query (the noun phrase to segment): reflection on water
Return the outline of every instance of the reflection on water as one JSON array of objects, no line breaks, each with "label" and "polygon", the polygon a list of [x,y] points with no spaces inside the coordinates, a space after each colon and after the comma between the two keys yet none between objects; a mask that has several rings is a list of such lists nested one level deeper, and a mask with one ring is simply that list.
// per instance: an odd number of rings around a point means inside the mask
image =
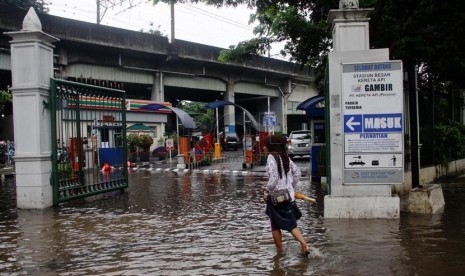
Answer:
[{"label": "reflection on water", "polygon": [[[299,246],[288,233],[284,235],[284,254],[276,255],[261,197],[262,188],[267,178],[237,175],[156,173],[147,171],[130,174],[130,186],[124,194],[113,194],[62,204],[57,207],[44,210],[15,210],[14,183],[10,181],[0,186],[0,274],[17,275],[262,275],[460,275],[465,273],[465,219],[465,180],[459,178],[453,183],[444,184],[446,207],[443,213],[438,215],[424,215],[402,214],[400,220],[344,220],[322,219],[322,207],[299,202],[303,215],[299,224],[313,248],[310,260],[299,255]],[[303,178],[296,189],[322,200],[323,192],[317,186]]]}]

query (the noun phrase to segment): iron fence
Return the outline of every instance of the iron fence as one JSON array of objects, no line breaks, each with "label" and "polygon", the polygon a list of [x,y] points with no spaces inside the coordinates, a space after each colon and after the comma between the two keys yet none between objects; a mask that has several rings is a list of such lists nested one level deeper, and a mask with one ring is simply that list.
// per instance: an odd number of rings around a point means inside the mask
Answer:
[{"label": "iron fence", "polygon": [[125,91],[61,80],[51,79],[50,104],[51,111],[52,167],[52,182],[54,194],[54,204],[120,189],[128,187],[127,164]]}]

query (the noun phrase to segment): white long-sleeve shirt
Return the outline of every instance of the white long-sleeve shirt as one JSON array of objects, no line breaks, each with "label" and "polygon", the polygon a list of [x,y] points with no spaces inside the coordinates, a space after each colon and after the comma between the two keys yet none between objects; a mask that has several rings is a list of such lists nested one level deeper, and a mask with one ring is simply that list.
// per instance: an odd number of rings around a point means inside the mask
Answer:
[{"label": "white long-sleeve shirt", "polygon": [[290,171],[285,175],[283,164],[280,156],[279,159],[280,160],[279,164],[281,167],[283,178],[280,179],[279,176],[277,164],[276,160],[270,153],[267,158],[266,171],[269,177],[268,182],[266,187],[268,191],[273,192],[271,191],[276,191],[282,189],[288,189],[293,201],[295,200],[294,193],[295,195],[294,187],[298,181],[300,177],[301,173],[299,168],[295,165],[291,159],[289,159]]}]

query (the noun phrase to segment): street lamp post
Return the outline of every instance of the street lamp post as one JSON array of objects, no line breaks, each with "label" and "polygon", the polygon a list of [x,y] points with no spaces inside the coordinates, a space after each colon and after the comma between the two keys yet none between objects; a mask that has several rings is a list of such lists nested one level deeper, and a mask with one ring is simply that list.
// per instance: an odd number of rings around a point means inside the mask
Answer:
[{"label": "street lamp post", "polygon": [[219,127],[219,114],[218,107],[214,110],[216,110],[216,141],[215,145],[214,154],[215,158],[217,159],[221,158],[221,153],[220,146],[221,140],[220,142]]},{"label": "street lamp post", "polygon": [[177,152],[179,156],[180,150],[179,135],[179,120],[178,116],[176,116],[176,120],[177,134]]},{"label": "street lamp post", "polygon": [[[179,156],[180,153],[180,142],[179,137],[180,139],[179,134],[179,117],[176,113],[176,129],[177,139],[176,137],[177,141],[177,152]],[[181,104],[182,100],[177,99],[176,107]]]}]

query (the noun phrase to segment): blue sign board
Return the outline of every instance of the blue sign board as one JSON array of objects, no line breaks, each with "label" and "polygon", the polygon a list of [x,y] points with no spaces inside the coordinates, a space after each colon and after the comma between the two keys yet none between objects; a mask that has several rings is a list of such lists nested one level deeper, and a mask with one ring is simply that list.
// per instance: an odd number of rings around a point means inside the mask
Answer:
[{"label": "blue sign board", "polygon": [[263,120],[263,126],[268,127],[266,126],[272,127],[276,126],[276,118],[274,113],[270,113],[270,114],[265,113]]},{"label": "blue sign board", "polygon": [[353,132],[354,133],[363,132],[362,122],[363,120],[363,115],[344,115],[344,131],[345,133],[349,133]]},{"label": "blue sign board", "polygon": [[344,115],[344,133],[350,133],[373,132],[402,132],[402,113],[394,113],[392,114],[374,114],[352,115]]}]

